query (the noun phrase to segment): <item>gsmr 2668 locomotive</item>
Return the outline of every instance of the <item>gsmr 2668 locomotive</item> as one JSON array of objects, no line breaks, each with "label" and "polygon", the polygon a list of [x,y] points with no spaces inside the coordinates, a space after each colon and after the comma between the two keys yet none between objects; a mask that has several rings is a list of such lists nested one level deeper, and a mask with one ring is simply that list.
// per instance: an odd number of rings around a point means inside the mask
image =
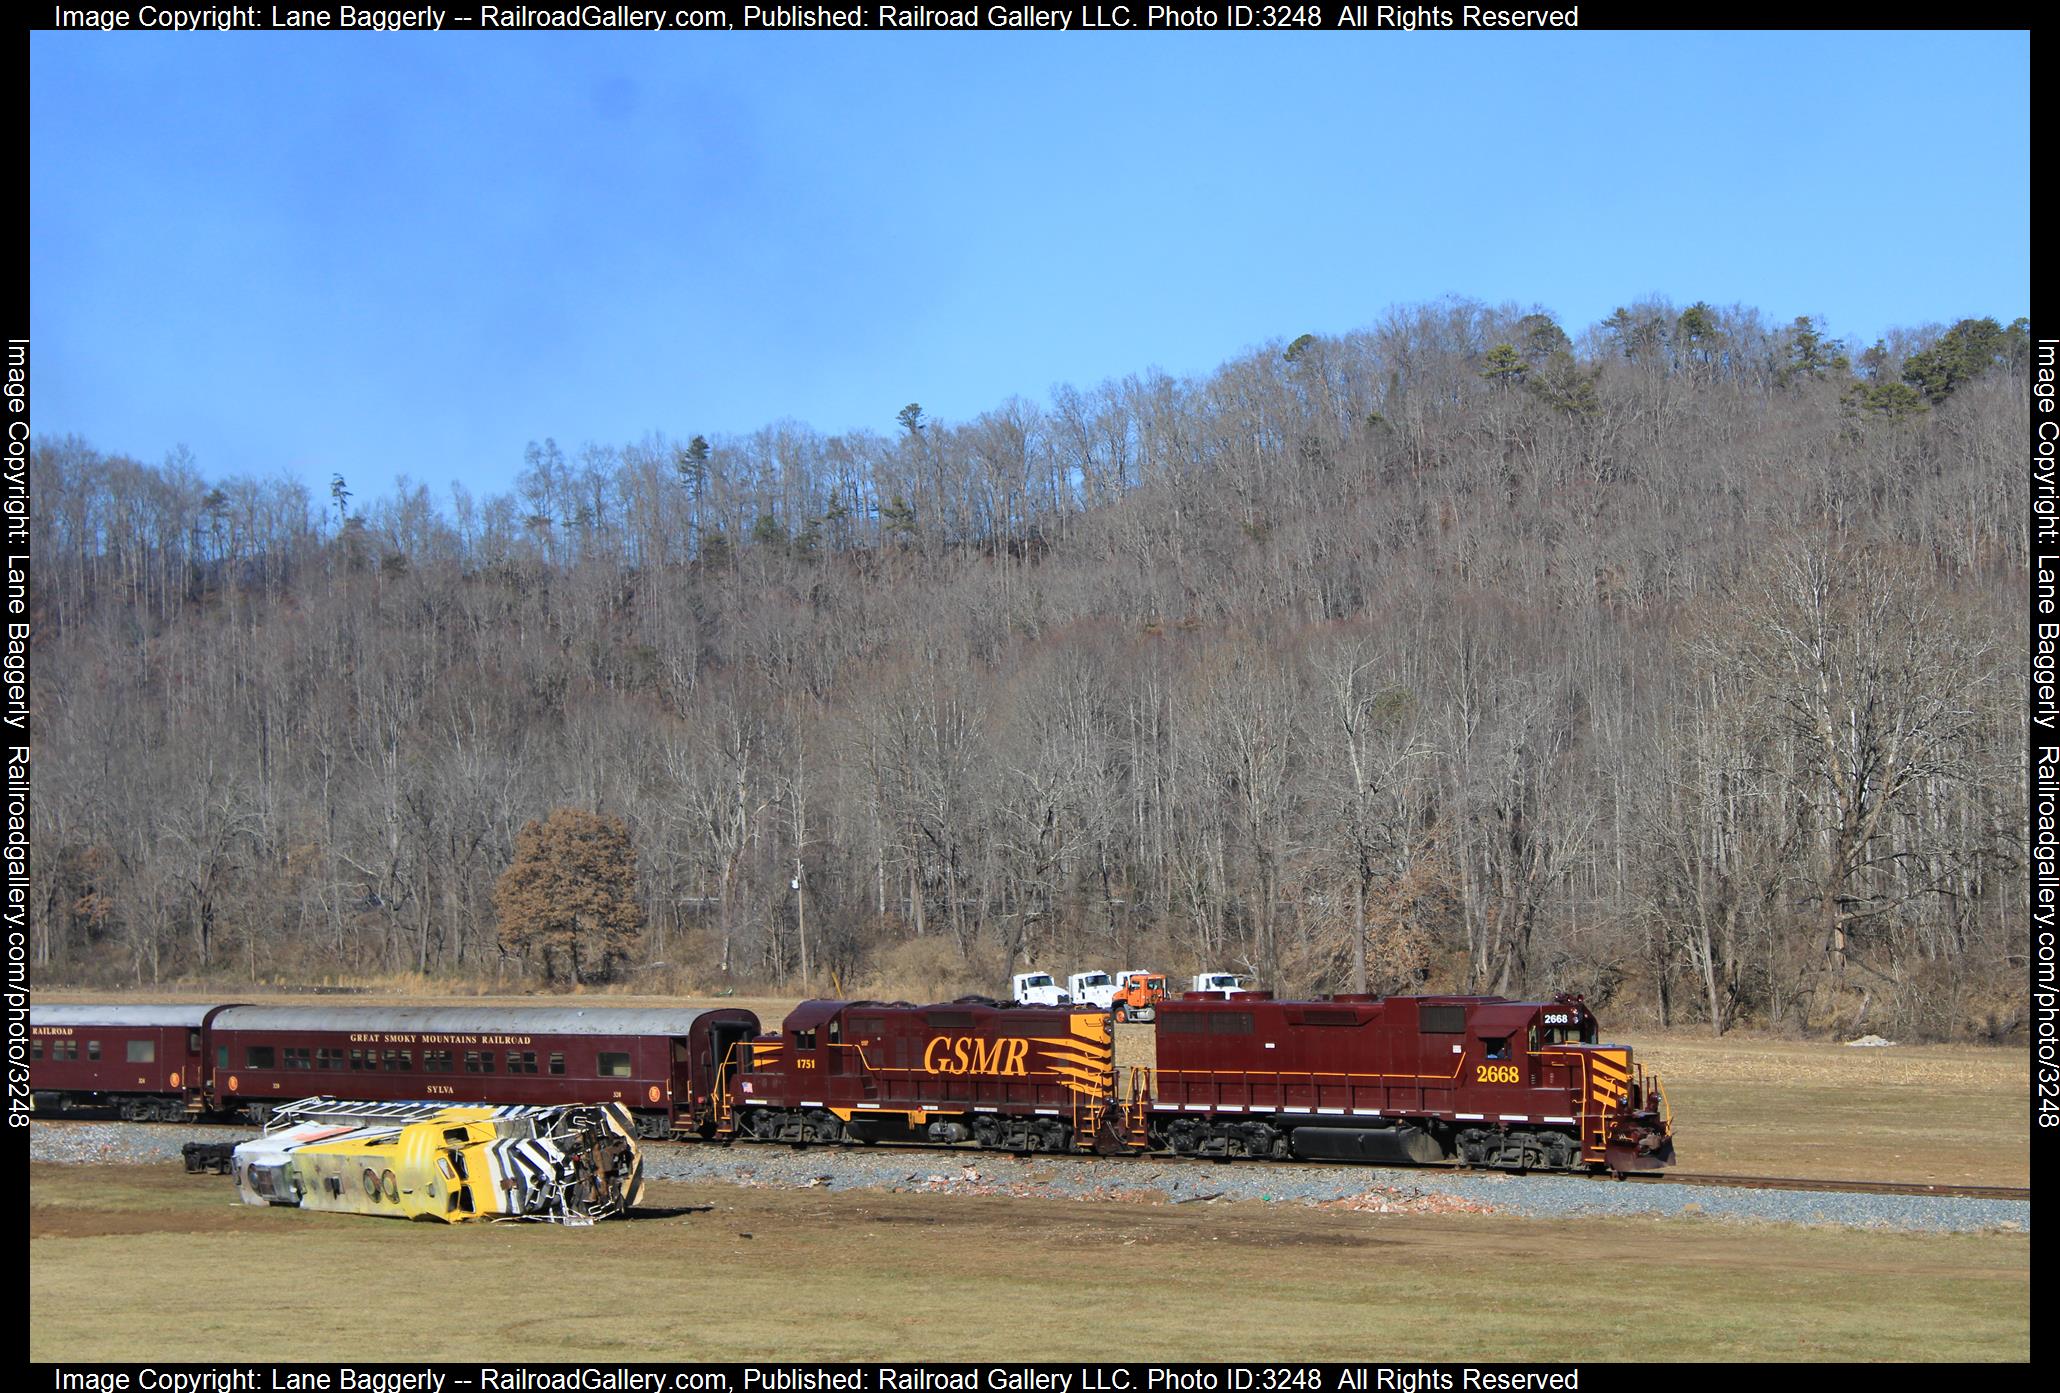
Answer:
[{"label": "gsmr 2668 locomotive", "polygon": [[1599,1043],[1596,1022],[1578,996],[1526,1003],[1490,997],[1336,997],[1278,1002],[1267,992],[1243,992],[1227,997],[1196,993],[1159,1006],[1156,1066],[1128,1068],[1119,1084],[1107,1012],[1011,1006],[975,999],[934,1006],[812,1000],[795,1009],[779,1033],[754,1040],[725,1065],[718,1135],[800,1142],[924,1140],[1010,1150],[1172,1151],[1178,1154],[1426,1163],[1447,1160],[1519,1170],[1653,1170],[1673,1161],[1671,1114],[1658,1077],[1645,1075],[1626,1046]]}]

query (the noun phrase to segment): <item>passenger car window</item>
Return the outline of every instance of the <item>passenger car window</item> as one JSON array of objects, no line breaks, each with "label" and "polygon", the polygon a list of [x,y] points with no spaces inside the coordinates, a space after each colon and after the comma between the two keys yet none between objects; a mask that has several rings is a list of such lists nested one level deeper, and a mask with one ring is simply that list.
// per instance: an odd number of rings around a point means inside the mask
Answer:
[{"label": "passenger car window", "polygon": [[132,1039],[126,1043],[126,1058],[129,1063],[145,1062],[155,1062],[155,1041],[147,1039],[138,1040]]},{"label": "passenger car window", "polygon": [[601,1077],[629,1077],[631,1073],[629,1053],[608,1052],[604,1051],[599,1053],[598,1072]]}]

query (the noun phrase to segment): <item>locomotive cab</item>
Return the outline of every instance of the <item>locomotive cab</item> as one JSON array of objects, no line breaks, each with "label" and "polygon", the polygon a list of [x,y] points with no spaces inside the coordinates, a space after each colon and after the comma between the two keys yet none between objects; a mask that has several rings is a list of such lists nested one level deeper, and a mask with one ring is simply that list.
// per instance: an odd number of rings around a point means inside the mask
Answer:
[{"label": "locomotive cab", "polygon": [[1540,1007],[1529,1031],[1537,1058],[1550,1084],[1568,1092],[1575,1117],[1581,1160],[1593,1168],[1618,1172],[1657,1169],[1674,1163],[1671,1112],[1659,1075],[1645,1071],[1628,1046],[1600,1043],[1595,1019],[1577,996],[1562,996]]}]

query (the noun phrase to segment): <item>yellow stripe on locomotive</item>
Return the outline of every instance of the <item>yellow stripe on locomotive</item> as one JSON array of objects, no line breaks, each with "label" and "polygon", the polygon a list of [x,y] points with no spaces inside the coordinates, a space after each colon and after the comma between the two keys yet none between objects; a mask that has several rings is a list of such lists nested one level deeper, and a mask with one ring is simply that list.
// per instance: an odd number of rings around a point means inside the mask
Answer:
[{"label": "yellow stripe on locomotive", "polygon": [[242,1198],[250,1204],[294,1205],[310,1210],[457,1223],[474,1220],[522,1219],[581,1224],[631,1208],[641,1199],[642,1173],[632,1120],[618,1104],[539,1107],[425,1104],[354,1105],[312,1098],[280,1110],[279,1121],[266,1136],[236,1147],[234,1166]]}]

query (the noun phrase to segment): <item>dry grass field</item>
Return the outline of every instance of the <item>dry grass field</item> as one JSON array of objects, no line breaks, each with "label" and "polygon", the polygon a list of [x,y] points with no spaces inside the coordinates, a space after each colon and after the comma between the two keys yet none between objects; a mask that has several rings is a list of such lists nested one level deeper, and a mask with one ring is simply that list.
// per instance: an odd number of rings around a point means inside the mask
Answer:
[{"label": "dry grass field", "polygon": [[227,1181],[163,1166],[34,1166],[30,1193],[32,1360],[438,1360],[1027,1359],[2028,1360],[2029,1238],[2020,1234],[1912,1235],[1674,1220],[1535,1221],[1486,1216],[1398,1216],[1265,1204],[1167,1206],[656,1184],[648,1202],[670,1213],[578,1231],[529,1226],[457,1228],[239,1206]]},{"label": "dry grass field", "polygon": [[1720,1041],[1677,1034],[1647,1039],[1630,1037],[1640,1059],[1661,1073],[1675,1111],[1680,1168],[1696,1172],[2024,1186],[2029,1184],[2028,1055],[2021,1049],[1950,1045],[1859,1048],[1830,1044],[1728,1038]]},{"label": "dry grass field", "polygon": [[[1952,1045],[1857,1048],[1827,1043],[1675,1035],[1606,1035],[1630,1046],[1647,1069],[1659,1071],[1675,1115],[1678,1167],[1686,1172],[1788,1177],[2025,1186],[2029,1178],[2028,1059],[2024,1050]],[[1150,1066],[1154,1060],[1150,1027],[1120,1026],[1118,1064]]]},{"label": "dry grass field", "polygon": [[[1635,1047],[1639,1059],[1662,1074],[1675,1112],[1680,1168],[1686,1171],[1813,1178],[1924,1181],[2023,1186],[2029,1183],[2028,1060],[2023,1050],[1953,1045],[1852,1048],[1837,1044],[1676,1033],[1651,1036],[1605,1032]],[[575,998],[473,997],[443,999],[467,1006],[556,1004],[572,1000],[596,1006],[721,1004],[754,1010],[765,1022],[777,1022],[794,1005],[794,998],[729,998],[714,1002],[596,992]],[[216,991],[207,1000],[421,1006],[438,1003],[437,997],[373,994],[313,998],[261,992],[229,998]],[[1118,1064],[1127,1066],[1153,1063],[1151,1027],[1125,1025],[1118,1030]],[[74,1001],[167,1000],[176,994],[61,993]]]}]

